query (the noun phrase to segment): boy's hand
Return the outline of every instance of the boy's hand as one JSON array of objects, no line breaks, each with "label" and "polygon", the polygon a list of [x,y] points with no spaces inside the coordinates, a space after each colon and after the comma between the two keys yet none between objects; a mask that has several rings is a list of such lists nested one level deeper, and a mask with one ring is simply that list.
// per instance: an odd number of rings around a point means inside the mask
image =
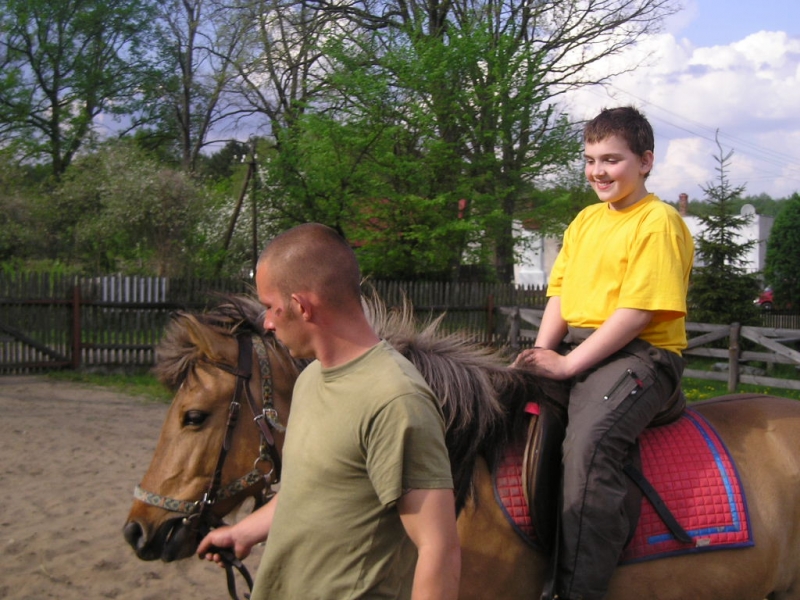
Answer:
[{"label": "boy's hand", "polygon": [[526,369],[531,371],[538,375],[555,380],[566,380],[573,376],[567,357],[548,349],[535,347],[535,348],[524,350],[520,353],[512,364],[512,367]]}]

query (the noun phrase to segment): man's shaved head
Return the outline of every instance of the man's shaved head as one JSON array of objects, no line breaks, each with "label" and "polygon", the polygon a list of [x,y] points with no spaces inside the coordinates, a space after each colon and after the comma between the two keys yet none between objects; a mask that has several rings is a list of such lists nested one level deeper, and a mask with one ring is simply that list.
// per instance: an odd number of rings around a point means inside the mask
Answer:
[{"label": "man's shaved head", "polygon": [[312,223],[295,227],[275,237],[266,247],[259,258],[259,267],[268,269],[270,278],[282,294],[287,297],[296,292],[311,291],[319,295],[323,301],[337,307],[360,302],[360,272],[355,254],[341,235],[331,228],[320,224]]}]

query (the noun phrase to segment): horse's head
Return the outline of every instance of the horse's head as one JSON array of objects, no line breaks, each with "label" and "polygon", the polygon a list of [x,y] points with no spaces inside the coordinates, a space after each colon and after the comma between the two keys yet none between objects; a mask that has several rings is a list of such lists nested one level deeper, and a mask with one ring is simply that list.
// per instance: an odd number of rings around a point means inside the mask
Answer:
[{"label": "horse's head", "polygon": [[[151,463],[135,493],[135,499],[124,528],[125,538],[141,559],[170,561],[193,555],[202,534],[250,496],[261,501],[275,477],[283,441],[282,427],[288,416],[292,388],[299,370],[286,351],[273,337],[259,330],[257,304],[245,299],[236,299],[233,305],[206,315],[180,314],[170,325],[159,347],[156,371],[162,381],[176,390]],[[257,415],[263,415],[261,428],[255,425],[252,404]],[[230,317],[237,311],[244,314],[238,319]]]}]

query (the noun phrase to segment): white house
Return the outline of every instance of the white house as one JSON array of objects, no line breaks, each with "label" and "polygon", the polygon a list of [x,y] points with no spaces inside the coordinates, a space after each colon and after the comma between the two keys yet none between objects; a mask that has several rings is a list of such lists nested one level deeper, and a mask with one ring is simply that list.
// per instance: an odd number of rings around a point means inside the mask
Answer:
[{"label": "white house", "polygon": [[514,233],[517,240],[516,249],[516,261],[514,267],[514,283],[518,285],[545,287],[548,283],[549,275],[561,245],[561,239],[551,236],[542,236],[538,231],[525,228],[522,222],[514,221]]}]

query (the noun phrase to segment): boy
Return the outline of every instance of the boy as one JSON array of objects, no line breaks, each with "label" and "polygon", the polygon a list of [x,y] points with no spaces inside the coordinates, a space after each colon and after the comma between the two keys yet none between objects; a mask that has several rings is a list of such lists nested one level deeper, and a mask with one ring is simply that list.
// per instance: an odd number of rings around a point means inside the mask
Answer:
[{"label": "boy", "polygon": [[623,510],[626,482],[621,466],[640,432],[657,418],[660,422],[676,417],[686,404],[679,387],[683,368],[681,352],[686,346],[686,297],[694,250],[691,235],[678,212],[647,191],[645,183],[654,163],[654,135],[648,120],[632,106],[604,110],[584,127],[585,175],[601,202],[585,208],[569,225],[550,277],[547,304],[534,348],[522,352],[512,365],[564,383],[569,389],[568,424],[563,449],[563,478],[560,540],[555,577],[555,599],[603,599],[629,533]]}]

